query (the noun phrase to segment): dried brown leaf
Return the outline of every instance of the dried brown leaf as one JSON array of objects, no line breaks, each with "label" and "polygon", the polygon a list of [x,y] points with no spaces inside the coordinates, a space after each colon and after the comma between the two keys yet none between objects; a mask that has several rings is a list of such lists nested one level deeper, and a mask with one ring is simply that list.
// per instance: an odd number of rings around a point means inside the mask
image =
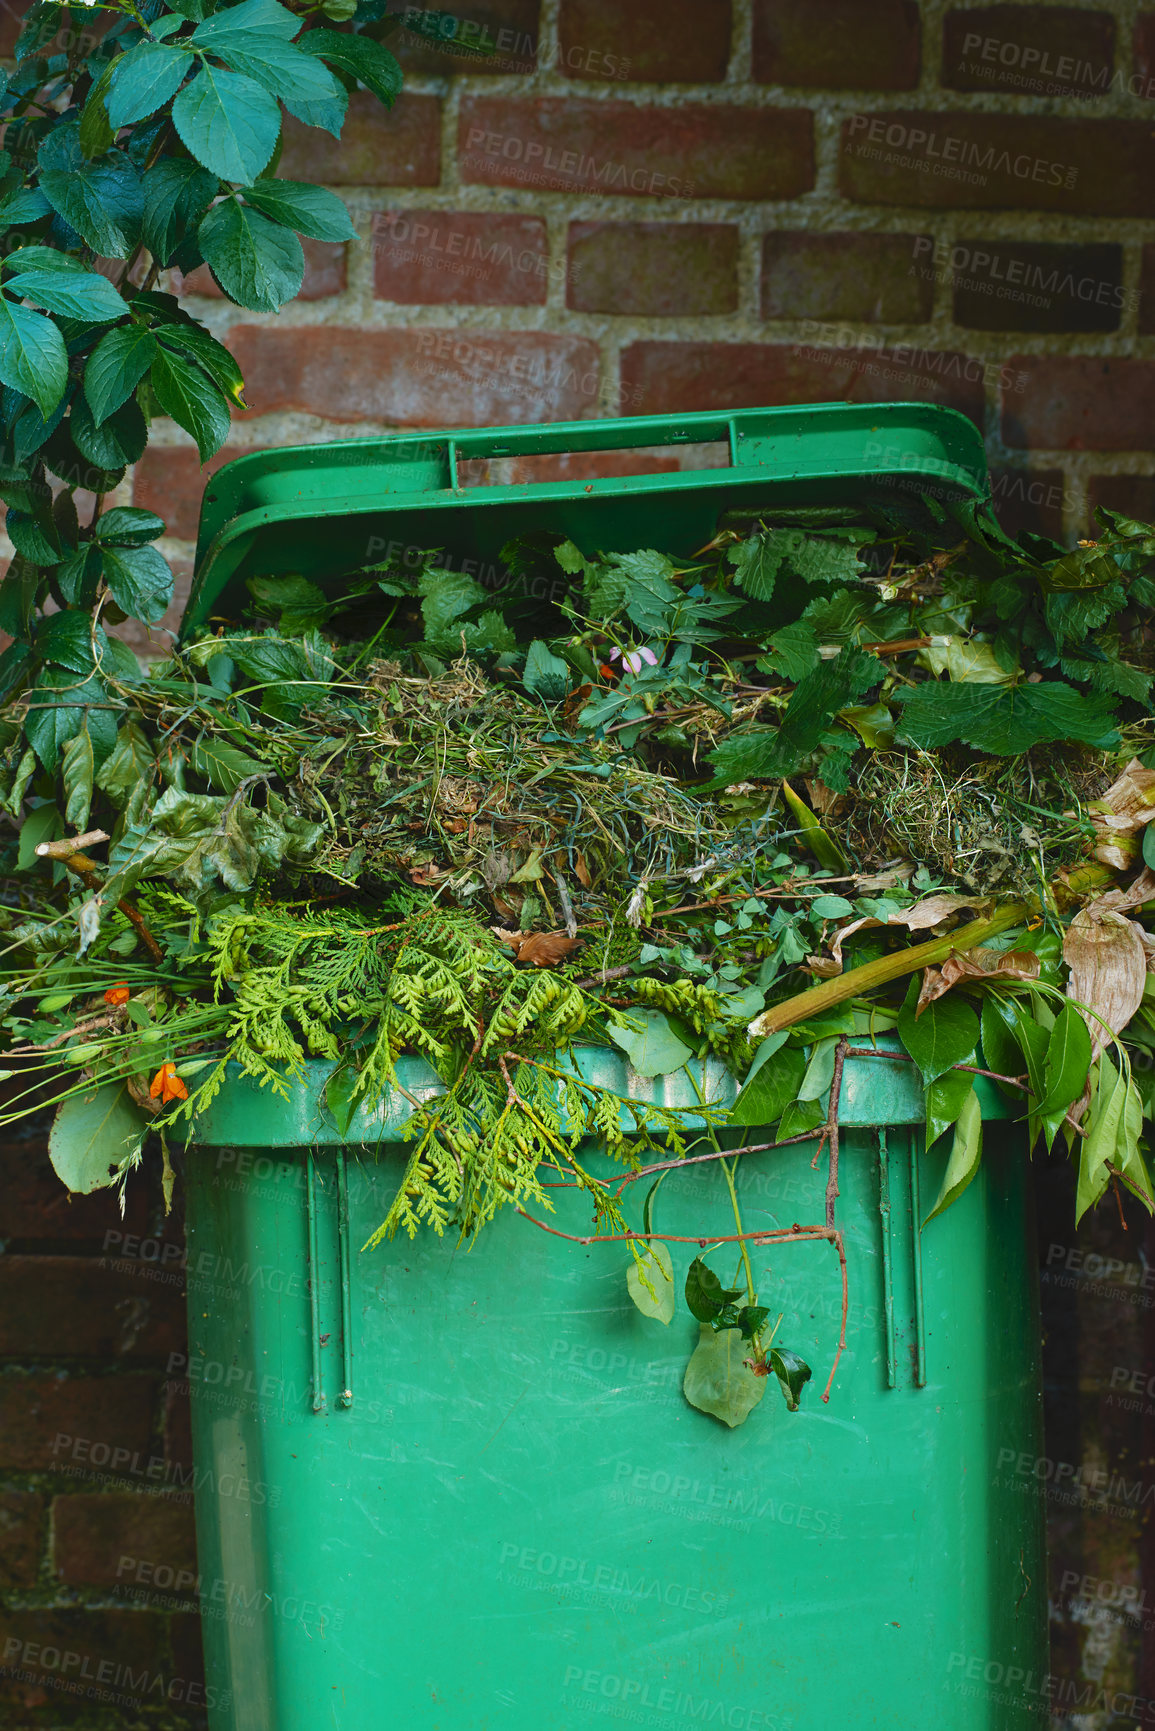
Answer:
[{"label": "dried brown leaf", "polygon": [[1102,1052],[1109,1038],[1108,1029],[1117,1034],[1128,1024],[1142,1000],[1147,964],[1146,950],[1136,923],[1114,910],[1098,911],[1089,907],[1078,912],[1068,929],[1062,951],[1069,968],[1068,995],[1095,1013],[1087,1018],[1094,1055]]},{"label": "dried brown leaf", "polygon": [[587,863],[582,853],[578,852],[574,858],[574,871],[583,888],[587,890],[591,888],[592,880]]},{"label": "dried brown leaf", "polygon": [[1099,800],[1094,801],[1089,808],[1098,827],[1100,818],[1113,829],[1123,828],[1129,833],[1155,819],[1155,771],[1145,767],[1136,757],[1129,762],[1116,780]]},{"label": "dried brown leaf", "polygon": [[572,938],[564,932],[542,933],[525,933],[496,928],[491,928],[500,941],[513,949],[518,963],[544,967],[553,966],[567,957],[583,940],[579,938]]},{"label": "dried brown leaf", "polygon": [[888,919],[888,924],[905,926],[912,931],[936,927],[963,910],[972,910],[980,915],[990,906],[989,898],[969,896],[948,892],[940,892],[923,898],[911,907],[892,914]]},{"label": "dried brown leaf", "polygon": [[1155,900],[1155,873],[1145,866],[1128,888],[1111,890],[1088,904],[1089,911],[1096,916],[1107,911],[1122,913]]},{"label": "dried brown leaf", "polygon": [[978,947],[971,951],[948,958],[941,968],[926,967],[915,1012],[916,1018],[928,1004],[941,997],[962,981],[982,980],[988,982],[1035,979],[1039,974],[1039,959],[1033,952],[1016,950],[1004,952]]}]

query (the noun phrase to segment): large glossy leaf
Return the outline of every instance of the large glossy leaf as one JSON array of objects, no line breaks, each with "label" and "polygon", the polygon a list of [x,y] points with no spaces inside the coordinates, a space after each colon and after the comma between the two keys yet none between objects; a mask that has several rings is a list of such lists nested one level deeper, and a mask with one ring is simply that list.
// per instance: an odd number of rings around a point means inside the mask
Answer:
[{"label": "large glossy leaf", "polygon": [[917,976],[911,983],[897,1021],[896,1031],[904,1047],[918,1067],[925,1087],[955,1064],[967,1061],[973,1052],[979,1037],[979,1020],[974,1010],[958,996],[949,996],[933,1001],[916,1017],[915,1010],[919,993]]},{"label": "large glossy leaf", "polygon": [[164,534],[165,520],[155,513],[140,507],[116,506],[102,513],[96,522],[93,532],[102,545],[116,547],[142,547]]},{"label": "large glossy leaf", "polygon": [[697,1320],[704,1323],[713,1323],[740,1294],[740,1289],[724,1289],[716,1272],[700,1257],[696,1257],[688,1267],[685,1284],[685,1296],[688,1309]]},{"label": "large glossy leaf", "polygon": [[244,383],[243,376],[232,354],[208,332],[198,325],[190,323],[175,323],[158,327],[157,336],[163,347],[196,361],[223,393],[239,408],[247,407],[243,397]]},{"label": "large glossy leaf", "polygon": [[982,1121],[981,1108],[977,1095],[972,1087],[963,1102],[959,1113],[950,1155],[939,1194],[924,1224],[939,1215],[957,1199],[972,1181],[978,1169],[982,1150]]},{"label": "large glossy leaf", "polygon": [[86,399],[79,396],[73,403],[68,423],[68,430],[78,451],[92,463],[105,470],[115,470],[139,460],[147,444],[148,428],[138,403],[131,397],[108,415],[100,425],[96,425]]},{"label": "large glossy leaf", "polygon": [[129,50],[114,62],[106,103],[109,120],[116,130],[152,115],[173,97],[195,63],[188,50],[162,43],[146,41]]},{"label": "large glossy leaf", "polygon": [[336,194],[325,188],[291,180],[268,178],[242,190],[244,200],[273,221],[315,239],[330,242],[339,242],[357,238],[346,205]]},{"label": "large glossy leaf", "polygon": [[671,1258],[667,1248],[661,1241],[638,1246],[637,1255],[630,1262],[627,1269],[627,1284],[630,1297],[643,1315],[654,1318],[667,1325],[672,1321],[676,1307],[676,1295]]},{"label": "large glossy leaf", "polygon": [[150,381],[157,401],[162,410],[194,437],[203,463],[226,441],[231,425],[229,410],[217,387],[198,366],[180,356],[158,350],[152,363]]},{"label": "large glossy leaf", "polygon": [[702,1324],[699,1341],[688,1363],[683,1385],[685,1397],[691,1405],[717,1418],[732,1429],[743,1423],[765,1394],[766,1378],[755,1375],[746,1362],[750,1349],[737,1327],[716,1332],[707,1324]]},{"label": "large glossy leaf", "polygon": [[326,29],[315,29],[305,33],[300,40],[301,49],[322,59],[359,80],[386,106],[391,106],[401,89],[402,75],[399,63],[390,51],[363,34],[342,34]]},{"label": "large glossy leaf", "polygon": [[951,1069],[927,1085],[925,1090],[926,1106],[926,1126],[925,1147],[930,1148],[949,1129],[956,1123],[974,1087],[974,1075],[966,1071]]},{"label": "large glossy leaf", "polygon": [[160,264],[167,267],[190,229],[194,228],[217,194],[220,183],[219,176],[195,162],[184,158],[161,159],[144,173],[142,185],[144,202],[142,232],[144,243]]},{"label": "large glossy leaf", "polygon": [[236,200],[226,199],[212,208],[202,221],[197,232],[201,250],[221,287],[237,304],[258,310],[275,311],[299,292],[303,278],[304,256],[297,235]]},{"label": "large glossy leaf", "polygon": [[1109,1055],[1104,1052],[1098,1062],[1088,1113],[1085,1136],[1081,1144],[1076,1199],[1076,1225],[1091,1207],[1102,1198],[1110,1180],[1109,1163],[1116,1161],[1128,1094],[1128,1078],[1114,1066]]},{"label": "large glossy leaf", "polygon": [[898,732],[899,740],[931,751],[958,741],[998,756],[1019,754],[1042,742],[1072,741],[1107,749],[1118,742],[1111,699],[1085,696],[1058,680],[1011,686],[933,681],[894,695],[904,706]]},{"label": "large glossy leaf", "polygon": [[205,63],[194,79],[183,87],[173,103],[172,119],[181,140],[195,160],[221,178],[244,184],[256,179],[271,159],[280,130],[280,108],[275,98],[251,78]]},{"label": "large glossy leaf", "polygon": [[641,1026],[627,1027],[613,1024],[607,1029],[610,1037],[626,1054],[633,1068],[639,1075],[652,1076],[669,1073],[681,1068],[692,1056],[691,1050],[674,1032],[666,1016],[660,1011],[630,1009],[630,1021]]},{"label": "large glossy leaf", "polygon": [[67,269],[51,268],[22,269],[18,252],[11,261],[12,270],[4,279],[4,288],[11,295],[24,299],[64,317],[90,323],[105,323],[121,319],[127,315],[128,307],[109,279],[94,271],[75,272]]},{"label": "large glossy leaf", "polygon": [[103,1083],[68,1097],[59,1107],[49,1137],[49,1155],[56,1174],[70,1191],[84,1195],[113,1183],[138,1160],[147,1122],[142,1109],[133,1102],[124,1083]]},{"label": "large glossy leaf", "polygon": [[131,395],[151,364],[156,352],[156,338],[145,327],[132,323],[108,332],[102,337],[89,357],[84,376],[84,394],[95,422],[98,426]]},{"label": "large glossy leaf", "polygon": [[103,558],[103,574],[112,598],[125,614],[150,625],[159,622],[171,601],[173,594],[173,574],[167,562],[156,548],[148,546],[136,547],[105,547]]},{"label": "large glossy leaf", "polygon": [[789,1411],[799,1410],[801,1392],[805,1384],[812,1376],[811,1368],[799,1354],[785,1347],[772,1347],[768,1356],[771,1368],[780,1385]]},{"label": "large glossy leaf", "polygon": [[116,735],[116,708],[101,680],[95,677],[86,680],[74,673],[49,669],[41,675],[30,695],[30,704],[25,721],[25,734],[45,769],[55,770],[62,745],[86,726],[92,739],[95,756],[99,762],[112,750]]},{"label": "large glossy leaf", "polygon": [[195,30],[191,39],[195,47],[223,55],[228,47],[239,42],[249,44],[255,51],[263,38],[273,42],[290,42],[301,28],[301,20],[276,0],[242,0],[242,4],[222,8]]},{"label": "large glossy leaf", "polygon": [[258,83],[283,103],[294,116],[307,124],[318,125],[339,138],[347,107],[348,95],[344,87],[323,62],[292,45],[266,37],[253,42],[250,49],[233,43],[220,52],[232,69]]},{"label": "large glossy leaf", "polygon": [[75,123],[57,123],[39,148],[40,187],[52,206],[98,255],[113,258],[127,258],[139,239],[144,204],[138,173],[126,154],[114,148],[90,163],[83,156]]},{"label": "large glossy leaf", "polygon": [[0,298],[0,381],[32,399],[44,417],[48,417],[61,401],[68,379],[68,363],[64,340],[58,328],[48,316]]},{"label": "large glossy leaf", "polygon": [[775,1125],[797,1095],[805,1067],[803,1052],[796,1047],[787,1047],[776,1052],[742,1088],[731,1110],[729,1122],[737,1126]]},{"label": "large glossy leaf", "polygon": [[1069,1108],[1082,1096],[1089,1076],[1092,1060],[1091,1039],[1082,1013],[1072,1004],[1067,1004],[1060,1011],[1049,1034],[1044,1073],[1045,1091],[1043,1098],[1033,1106],[1041,1121],[1044,1136],[1049,1150]]},{"label": "large glossy leaf", "polygon": [[93,789],[94,757],[91,738],[86,727],[82,727],[79,732],[66,742],[62,750],[61,774],[65,796],[65,822],[76,832],[82,832],[88,824]]}]

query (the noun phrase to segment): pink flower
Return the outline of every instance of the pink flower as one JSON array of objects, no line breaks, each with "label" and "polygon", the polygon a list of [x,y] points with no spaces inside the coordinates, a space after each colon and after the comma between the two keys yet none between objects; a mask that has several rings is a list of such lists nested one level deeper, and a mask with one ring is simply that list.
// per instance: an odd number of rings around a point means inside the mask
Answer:
[{"label": "pink flower", "polygon": [[620,658],[624,666],[632,673],[637,674],[644,664],[658,666],[659,658],[652,649],[646,646],[640,648],[623,652],[616,646],[609,651],[609,658],[611,662]]}]

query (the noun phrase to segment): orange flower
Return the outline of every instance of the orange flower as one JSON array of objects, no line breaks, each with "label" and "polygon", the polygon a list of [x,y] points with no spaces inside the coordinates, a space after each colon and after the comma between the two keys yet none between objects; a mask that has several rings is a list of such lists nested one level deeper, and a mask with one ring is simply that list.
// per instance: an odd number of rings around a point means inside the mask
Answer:
[{"label": "orange flower", "polygon": [[127,985],[122,983],[107,989],[104,994],[104,1000],[106,1004],[119,1007],[127,1002],[131,994]]},{"label": "orange flower", "polygon": [[150,1088],[150,1098],[160,1098],[163,1105],[174,1099],[188,1099],[188,1092],[186,1086],[176,1073],[174,1065],[170,1062],[165,1062],[153,1077]]}]

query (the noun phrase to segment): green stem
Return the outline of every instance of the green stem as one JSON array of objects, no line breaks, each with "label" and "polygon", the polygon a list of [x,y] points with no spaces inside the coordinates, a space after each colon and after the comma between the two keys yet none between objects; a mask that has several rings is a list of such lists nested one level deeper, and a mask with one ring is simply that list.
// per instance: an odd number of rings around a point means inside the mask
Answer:
[{"label": "green stem", "polygon": [[945,937],[932,940],[861,965],[805,991],[765,1011],[750,1026],[751,1036],[759,1038],[809,1019],[853,997],[864,996],[879,986],[976,947],[1027,917],[1029,910],[1024,903],[1009,904],[987,919],[971,922]]},{"label": "green stem", "polygon": [[[723,1158],[719,1163],[724,1174],[730,1195],[737,1233],[742,1234],[744,1230],[740,1214],[731,1165]],[[757,1299],[745,1237],[739,1239],[742,1260],[746,1274],[748,1301],[751,1306],[755,1306]]]}]

